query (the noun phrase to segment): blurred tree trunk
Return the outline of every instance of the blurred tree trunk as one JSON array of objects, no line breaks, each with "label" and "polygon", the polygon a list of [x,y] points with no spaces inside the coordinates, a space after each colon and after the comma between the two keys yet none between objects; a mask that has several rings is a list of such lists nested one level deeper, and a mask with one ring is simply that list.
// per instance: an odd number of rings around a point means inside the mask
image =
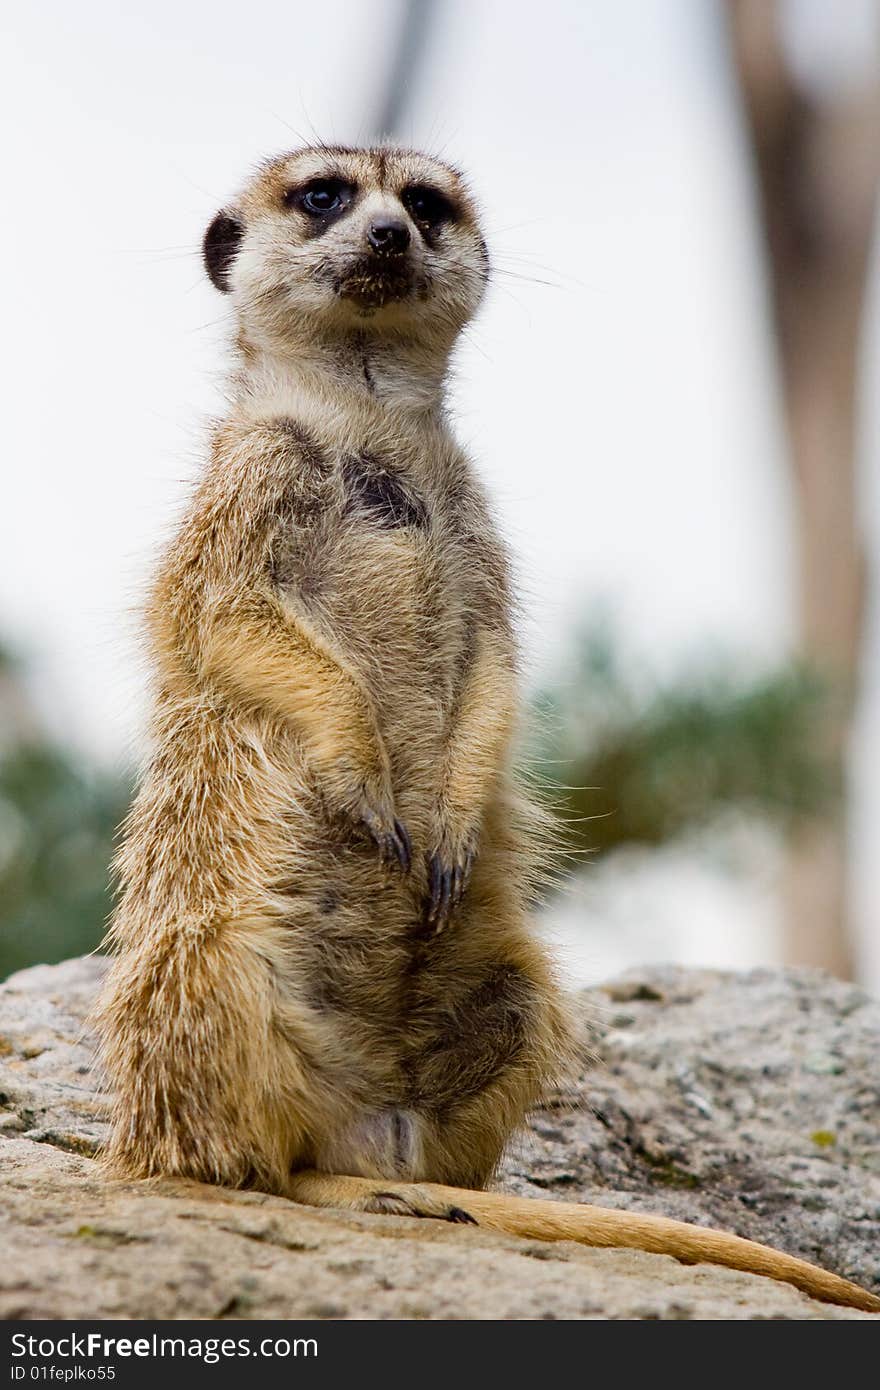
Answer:
[{"label": "blurred tree trunk", "polygon": [[432,44],[438,9],[437,0],[398,0],[399,8],[393,39],[389,43],[391,61],[369,124],[372,139],[390,137],[405,140],[405,117],[414,94],[418,92],[427,56]]},{"label": "blurred tree trunk", "polygon": [[847,897],[846,751],[858,690],[866,564],[858,517],[856,429],[858,353],[877,186],[880,109],[877,84],[863,81],[844,90],[831,82],[814,91],[798,83],[786,59],[776,0],[728,0],[732,44],[754,155],[787,420],[795,506],[800,637],[805,657],[834,680],[840,693],[828,726],[829,749],[845,791],[835,817],[798,834],[790,849],[786,890],[786,954],[788,961],[821,966],[847,978],[853,969]]}]

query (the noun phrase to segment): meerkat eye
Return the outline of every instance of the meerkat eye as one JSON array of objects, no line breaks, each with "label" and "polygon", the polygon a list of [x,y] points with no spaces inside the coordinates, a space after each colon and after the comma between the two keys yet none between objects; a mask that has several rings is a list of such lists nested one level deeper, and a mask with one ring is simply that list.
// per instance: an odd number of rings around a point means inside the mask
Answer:
[{"label": "meerkat eye", "polygon": [[411,185],[404,189],[400,197],[407,210],[416,221],[429,228],[435,228],[443,223],[455,220],[456,212],[453,203],[440,191],[427,185]]},{"label": "meerkat eye", "polygon": [[341,199],[340,186],[330,182],[317,185],[307,190],[303,198],[303,206],[307,211],[320,214],[335,210],[341,205]]},{"label": "meerkat eye", "polygon": [[310,216],[320,218],[342,211],[350,201],[353,193],[352,186],[339,179],[326,179],[314,180],[303,187],[289,190],[284,199],[286,206],[296,206]]}]

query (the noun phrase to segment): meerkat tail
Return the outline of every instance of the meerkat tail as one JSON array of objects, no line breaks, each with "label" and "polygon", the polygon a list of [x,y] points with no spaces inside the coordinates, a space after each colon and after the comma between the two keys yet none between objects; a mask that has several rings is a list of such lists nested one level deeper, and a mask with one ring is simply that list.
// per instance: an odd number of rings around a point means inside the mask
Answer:
[{"label": "meerkat tail", "polygon": [[379,1213],[418,1216],[477,1225],[516,1236],[546,1241],[570,1240],[596,1247],[624,1247],[670,1256],[686,1264],[708,1263],[788,1282],[817,1300],[880,1314],[880,1298],[845,1279],[785,1253],[735,1235],[658,1216],[575,1203],[526,1198],[428,1183],[401,1183],[307,1171],[292,1175],[289,1196],[302,1204]]}]

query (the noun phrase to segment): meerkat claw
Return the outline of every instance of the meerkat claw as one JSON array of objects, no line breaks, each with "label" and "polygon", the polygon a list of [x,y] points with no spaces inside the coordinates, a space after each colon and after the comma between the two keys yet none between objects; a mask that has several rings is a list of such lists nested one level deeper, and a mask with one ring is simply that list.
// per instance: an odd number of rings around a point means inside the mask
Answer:
[{"label": "meerkat claw", "polygon": [[453,908],[457,908],[460,904],[464,896],[467,886],[468,872],[467,861],[456,865],[453,872],[452,899],[451,904]]},{"label": "meerkat claw", "polygon": [[406,873],[410,872],[412,860],[412,849],[411,840],[405,826],[399,820],[395,820],[394,825],[396,840],[396,853],[402,869]]},{"label": "meerkat claw", "polygon": [[451,871],[444,868],[440,855],[435,853],[429,858],[429,878],[428,893],[425,905],[425,922],[438,932],[442,930],[448,910],[451,890]]},{"label": "meerkat claw", "polygon": [[430,856],[429,864],[428,890],[425,906],[425,922],[439,933],[447,923],[450,917],[460,905],[467,890],[475,857],[474,849],[470,848],[447,868],[444,864],[444,856],[438,851]]},{"label": "meerkat claw", "polygon": [[400,821],[395,819],[391,830],[386,829],[383,821],[375,813],[368,811],[362,815],[363,823],[379,852],[381,861],[384,865],[390,866],[396,863],[404,874],[409,873],[411,866],[411,841],[407,831]]},{"label": "meerkat claw", "polygon": [[468,1224],[479,1225],[478,1221],[467,1211],[460,1207],[455,1206],[451,1206],[448,1211],[447,1219],[451,1222],[461,1224]]}]

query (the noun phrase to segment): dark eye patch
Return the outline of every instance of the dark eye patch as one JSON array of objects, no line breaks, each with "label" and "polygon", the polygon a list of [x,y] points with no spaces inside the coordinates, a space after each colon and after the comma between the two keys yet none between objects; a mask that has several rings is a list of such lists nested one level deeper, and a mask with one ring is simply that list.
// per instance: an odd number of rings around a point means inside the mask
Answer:
[{"label": "dark eye patch", "polygon": [[404,188],[401,193],[401,200],[413,219],[423,227],[433,230],[446,223],[457,221],[458,211],[450,199],[437,188],[426,184],[413,184]]},{"label": "dark eye patch", "polygon": [[285,207],[301,214],[310,223],[313,234],[318,234],[347,211],[356,195],[356,186],[340,177],[313,178],[284,192],[282,201]]}]

